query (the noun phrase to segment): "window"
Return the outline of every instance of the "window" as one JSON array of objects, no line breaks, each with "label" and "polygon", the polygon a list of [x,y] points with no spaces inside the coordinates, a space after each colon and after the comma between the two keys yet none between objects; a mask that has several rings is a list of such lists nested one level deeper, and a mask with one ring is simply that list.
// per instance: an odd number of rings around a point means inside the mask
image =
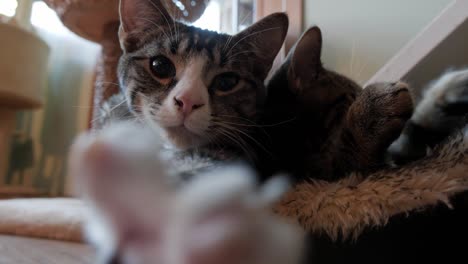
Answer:
[{"label": "window", "polygon": [[0,0],[0,14],[9,17],[11,17],[15,15],[16,9],[18,5],[18,2],[15,0]]},{"label": "window", "polygon": [[236,33],[244,29],[253,23],[254,17],[254,4],[255,0],[211,0],[200,18],[192,24],[195,26],[205,29],[232,34]]},{"label": "window", "polygon": [[30,21],[33,26],[42,30],[47,31],[51,33],[63,35],[72,34],[62,23],[56,13],[51,9],[42,1],[38,1],[33,3],[31,17]]}]

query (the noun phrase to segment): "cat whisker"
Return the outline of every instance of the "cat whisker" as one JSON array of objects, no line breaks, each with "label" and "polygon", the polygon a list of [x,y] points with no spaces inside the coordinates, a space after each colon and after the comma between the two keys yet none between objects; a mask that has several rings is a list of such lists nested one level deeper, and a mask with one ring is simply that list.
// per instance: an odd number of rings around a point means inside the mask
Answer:
[{"label": "cat whisker", "polygon": [[243,24],[246,20],[246,19],[252,15],[253,13],[252,9],[251,11],[250,9],[249,11],[240,22],[239,24]]},{"label": "cat whisker", "polygon": [[254,125],[244,124],[240,123],[226,122],[221,119],[214,117],[215,119],[213,120],[222,122],[226,124],[238,126],[247,127],[256,127],[260,128],[269,127],[273,127],[285,124],[293,121],[297,119],[297,117],[294,117],[290,119],[276,123],[272,124]]},{"label": "cat whisker", "polygon": [[228,139],[241,148],[241,149],[250,160],[254,162],[255,158],[253,155],[252,157],[252,151],[248,144],[244,140],[234,133],[231,132],[222,127],[218,126],[212,129],[214,130],[214,131],[222,135],[227,139]]},{"label": "cat whisker", "polygon": [[169,21],[170,18],[166,17],[166,16],[162,10],[155,4],[150,0],[146,0],[157,9],[164,19],[165,20],[168,27],[170,31],[171,35],[171,37],[173,37],[173,33]]},{"label": "cat whisker", "polygon": [[[227,41],[223,47],[222,52],[223,54],[226,50],[226,49],[230,43],[234,35],[230,35]],[[241,21],[240,24],[244,23],[247,18],[251,15],[252,15],[252,11],[250,10]],[[233,34],[235,33],[234,31]]]},{"label": "cat whisker", "polygon": [[235,47],[239,44],[244,40],[255,35],[260,34],[267,31],[279,29],[283,29],[280,27],[271,27],[273,28],[268,28],[263,30],[257,31],[247,35],[242,38],[235,43],[234,44],[228,51],[227,54],[229,55]]},{"label": "cat whisker", "polygon": [[169,36],[161,25],[159,25],[155,22],[149,19],[143,18],[136,18],[138,19],[146,21],[152,24],[158,28],[160,30],[161,30],[168,40],[169,38],[170,40]]},{"label": "cat whisker", "polygon": [[[116,105],[114,106],[110,109],[109,109],[108,113],[112,113],[113,111],[123,104],[127,102],[127,100],[125,97],[123,100]],[[99,117],[98,117],[90,121],[91,124],[93,124],[105,118],[105,116],[101,116]],[[94,108],[94,106],[89,106],[89,108]],[[82,108],[88,107],[86,106]],[[79,107],[81,106],[76,106]]]},{"label": "cat whisker", "polygon": [[[249,126],[253,127],[262,128],[262,125],[258,124],[253,121],[249,119],[243,118],[238,116],[222,115],[212,115],[212,119],[216,121],[225,122],[226,122],[225,118],[236,118],[251,124],[246,124],[243,126],[247,127]],[[228,122],[232,122],[233,126],[235,124],[233,121],[229,120],[228,120]],[[266,131],[263,129],[261,130],[267,135]],[[241,124],[237,124],[239,127]],[[219,118],[221,117],[226,117],[224,118]]]},{"label": "cat whisker", "polygon": [[216,133],[206,133],[206,137],[208,138],[208,142],[209,142],[216,145],[216,149],[223,151],[225,148],[221,143],[219,138],[214,134]]},{"label": "cat whisker", "polygon": [[111,112],[121,106],[122,104],[127,103],[127,100],[125,99],[123,100],[119,103],[110,109],[109,112]]},{"label": "cat whisker", "polygon": [[96,85],[105,84],[110,84],[114,85],[119,86],[119,84],[114,82],[106,81],[96,81],[95,83]]},{"label": "cat whisker", "polygon": [[224,45],[222,50],[221,51],[222,54],[224,54],[233,37],[233,35],[230,35],[228,38],[228,39]]},{"label": "cat whisker", "polygon": [[216,118],[211,119],[215,122],[223,123],[225,124],[232,125],[240,127],[263,127],[260,125],[254,125],[248,124],[236,123],[223,121],[222,119]]},{"label": "cat whisker", "polygon": [[243,139],[242,139],[241,135],[245,136],[250,139],[257,144],[262,147],[259,142],[252,138],[251,136],[244,132],[240,130],[235,128],[228,125],[223,124],[218,122],[213,122],[213,125],[223,129],[223,131],[228,132],[232,135],[239,139],[241,139],[244,143],[248,143]]},{"label": "cat whisker", "polygon": [[234,58],[239,55],[249,53],[253,53],[253,51],[247,50],[249,51],[245,51],[234,53],[236,54],[230,55],[227,59],[227,61],[234,62],[234,60],[231,60]]},{"label": "cat whisker", "polygon": [[104,81],[100,82],[96,82],[94,83],[96,86],[107,85],[107,84],[114,85],[118,87],[119,87],[121,86],[117,83],[111,82]]},{"label": "cat whisker", "polygon": [[232,118],[236,118],[250,123],[255,125],[259,125],[253,121],[249,119],[237,116],[227,115],[216,115],[212,114],[211,116],[217,118],[221,117]]},{"label": "cat whisker", "polygon": [[232,59],[232,58],[227,61],[232,64],[236,63],[243,64],[249,61],[248,60],[247,58],[238,58]]},{"label": "cat whisker", "polygon": [[174,10],[174,14],[173,16],[175,36],[176,42],[179,43],[180,39],[180,27],[178,25],[177,19],[178,20],[181,18],[177,15],[178,13],[175,8]]},{"label": "cat whisker", "polygon": [[290,122],[292,122],[296,120],[297,118],[298,117],[294,117],[292,118],[287,120],[281,121],[277,123],[271,124],[262,125],[262,127],[273,127],[289,123]]},{"label": "cat whisker", "polygon": [[216,122],[220,122],[231,125],[241,127],[248,127],[260,128],[260,129],[267,137],[271,137],[270,136],[264,128],[264,126],[260,125],[255,125],[245,124],[239,123],[227,122],[222,119],[216,118],[214,116],[212,120]]},{"label": "cat whisker", "polygon": [[247,133],[239,129],[224,123],[220,122],[215,122],[213,123],[228,129],[230,129],[236,132],[241,134],[249,139],[256,144],[266,152],[271,155],[273,154],[264,146],[257,140]]},{"label": "cat whisker", "polygon": [[353,39],[351,51],[351,58],[350,63],[349,76],[353,76],[353,70],[355,55],[355,49],[356,45],[354,44],[356,44],[355,39]]},{"label": "cat whisker", "polygon": [[367,67],[368,65],[369,64],[365,61],[362,65],[359,71],[358,72],[357,76],[354,78],[352,79],[356,79],[355,80],[360,82],[359,83],[361,86],[365,84],[361,82],[363,81],[359,81],[359,77],[360,79],[361,75]]}]

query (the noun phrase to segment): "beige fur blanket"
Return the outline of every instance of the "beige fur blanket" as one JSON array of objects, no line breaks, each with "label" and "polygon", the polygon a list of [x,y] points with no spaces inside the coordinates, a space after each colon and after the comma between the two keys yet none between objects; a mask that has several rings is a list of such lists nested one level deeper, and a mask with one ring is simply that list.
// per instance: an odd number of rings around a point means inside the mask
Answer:
[{"label": "beige fur blanket", "polygon": [[[468,190],[468,130],[464,133],[460,133],[447,143],[437,149],[429,156],[400,168],[381,170],[366,178],[358,174],[351,175],[346,178],[336,182],[307,181],[297,185],[279,201],[274,210],[279,214],[297,221],[304,229],[317,233],[324,233],[335,239],[341,234],[345,237],[351,236],[357,238],[366,227],[378,227],[386,224],[390,217],[404,213],[411,213],[415,210],[421,210],[442,203],[450,207],[450,197]],[[84,241],[81,232],[87,208],[81,200],[64,198],[56,199],[17,199],[0,201],[0,234],[18,235],[72,241]]]},{"label": "beige fur blanket", "polygon": [[409,214],[417,210],[422,210],[440,204],[451,207],[450,201],[452,196],[468,191],[468,129],[463,133],[458,133],[447,143],[439,147],[429,156],[402,167],[378,171],[366,178],[358,174],[353,174],[344,179],[334,182],[307,181],[297,185],[281,199],[274,209],[278,214],[295,220],[305,229],[314,233],[324,233],[333,239],[337,239],[340,235],[345,238],[350,237],[356,238],[368,227],[376,228],[387,224],[391,217],[400,214]]},{"label": "beige fur blanket", "polygon": [[79,242],[83,241],[81,229],[85,219],[86,207],[83,202],[77,199],[69,198],[38,198],[36,199],[22,199],[0,200],[0,234],[24,236],[30,237],[68,241]]}]

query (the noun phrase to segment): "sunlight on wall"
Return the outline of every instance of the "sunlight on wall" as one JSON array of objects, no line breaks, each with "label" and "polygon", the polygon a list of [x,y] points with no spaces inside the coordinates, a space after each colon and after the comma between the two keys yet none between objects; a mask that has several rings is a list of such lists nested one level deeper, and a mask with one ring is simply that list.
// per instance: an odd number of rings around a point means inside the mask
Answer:
[{"label": "sunlight on wall", "polygon": [[[54,34],[63,35],[69,34],[71,33],[61,22],[59,18],[55,12],[51,9],[42,1],[38,1],[33,3],[31,18],[31,24],[37,28]],[[15,15],[16,9],[18,5],[17,0],[0,0],[0,14],[11,17]]]},{"label": "sunlight on wall", "polygon": [[218,1],[210,1],[203,14],[199,19],[192,24],[192,25],[200,28],[219,32],[221,29],[221,10],[220,5]]},{"label": "sunlight on wall", "polygon": [[0,14],[10,17],[14,16],[16,9],[18,4],[16,0],[0,0]]}]

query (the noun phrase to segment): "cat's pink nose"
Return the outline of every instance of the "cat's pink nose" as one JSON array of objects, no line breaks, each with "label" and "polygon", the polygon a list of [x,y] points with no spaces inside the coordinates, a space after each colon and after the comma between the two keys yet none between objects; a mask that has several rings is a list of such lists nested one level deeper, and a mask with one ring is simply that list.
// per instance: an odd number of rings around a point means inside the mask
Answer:
[{"label": "cat's pink nose", "polygon": [[187,96],[175,96],[174,98],[174,102],[180,111],[182,111],[185,116],[187,116],[192,112],[197,109],[201,108],[205,104],[200,101],[194,100]]}]

